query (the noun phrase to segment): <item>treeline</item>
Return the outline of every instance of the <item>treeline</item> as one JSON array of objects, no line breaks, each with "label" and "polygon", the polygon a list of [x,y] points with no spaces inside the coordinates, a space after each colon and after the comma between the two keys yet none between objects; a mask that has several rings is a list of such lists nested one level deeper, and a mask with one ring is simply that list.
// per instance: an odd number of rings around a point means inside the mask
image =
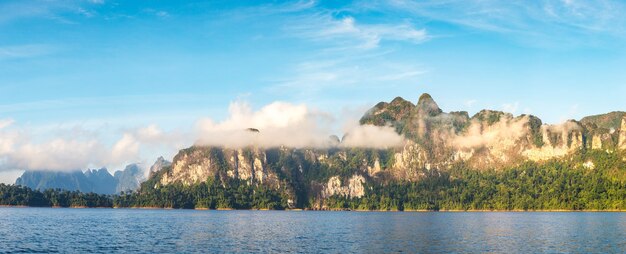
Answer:
[{"label": "treeline", "polygon": [[0,184],[0,205],[11,206],[46,207],[89,207],[110,208],[114,207],[129,208],[147,207],[154,208],[210,209],[260,209],[281,210],[289,207],[287,194],[282,194],[263,185],[252,186],[242,181],[234,179],[223,185],[210,178],[207,182],[189,186],[178,184],[169,185],[158,188],[147,188],[134,192],[122,193],[118,195],[101,195],[93,193],[82,193],[78,191],[70,191],[58,189],[49,189],[44,191],[34,190],[24,186]]},{"label": "treeline", "polygon": [[[620,155],[598,151],[594,151],[564,160],[555,160],[540,164],[529,162],[520,166],[498,171],[477,171],[458,164],[449,171],[435,172],[418,182],[393,182],[381,185],[367,184],[365,197],[359,198],[350,198],[335,196],[324,201],[327,209],[379,210],[550,210],[626,210],[626,164]],[[593,165],[581,166],[587,161],[594,161]]]},{"label": "treeline", "polygon": [[82,193],[78,191],[70,191],[58,189],[49,189],[44,191],[34,190],[23,186],[0,184],[0,205],[9,206],[20,206],[43,207],[113,207],[112,198],[108,195],[101,195],[93,193]]},{"label": "treeline", "polygon": [[[139,191],[114,195],[101,195],[60,190],[32,190],[26,187],[0,184],[0,205],[26,206],[91,207],[134,207],[228,209],[270,209],[277,210],[289,208],[372,210],[539,210],[626,210],[626,162],[623,158],[624,154],[610,153],[603,151],[587,151],[558,160],[541,163],[528,162],[518,166],[500,170],[477,171],[459,163],[444,171],[429,171],[429,175],[416,182],[400,181],[370,182],[365,185],[365,196],[358,198],[335,196],[322,200],[315,200],[316,192],[311,189],[307,174],[294,183],[282,183],[282,189],[276,189],[263,185],[250,185],[245,181],[228,178],[209,179],[205,182],[189,186],[181,184],[160,185],[156,176],[143,183]],[[317,174],[330,175],[338,172],[324,172],[329,168],[319,168]],[[302,191],[294,191],[294,184],[305,186]],[[289,200],[295,196],[301,200]]]},{"label": "treeline", "polygon": [[205,182],[189,186],[178,183],[154,188],[155,182],[155,177],[142,184],[140,191],[128,193],[113,196],[113,203],[115,207],[143,207],[166,208],[203,209],[262,209],[281,210],[288,207],[288,198],[285,192],[279,192],[262,185],[253,186],[244,181],[233,179],[224,182],[210,178]]}]

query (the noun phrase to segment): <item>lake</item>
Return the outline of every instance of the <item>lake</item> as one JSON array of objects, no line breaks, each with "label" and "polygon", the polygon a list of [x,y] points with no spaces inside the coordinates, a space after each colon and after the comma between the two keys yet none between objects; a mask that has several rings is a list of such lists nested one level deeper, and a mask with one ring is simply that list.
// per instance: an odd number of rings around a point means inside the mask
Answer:
[{"label": "lake", "polygon": [[388,212],[234,211],[159,210],[122,209],[4,208],[0,208],[0,252],[76,252],[83,253],[142,252],[146,253],[163,252],[243,252],[370,253],[393,252],[447,253],[482,252],[510,253],[563,252],[586,253],[626,253],[626,213],[545,212]]}]

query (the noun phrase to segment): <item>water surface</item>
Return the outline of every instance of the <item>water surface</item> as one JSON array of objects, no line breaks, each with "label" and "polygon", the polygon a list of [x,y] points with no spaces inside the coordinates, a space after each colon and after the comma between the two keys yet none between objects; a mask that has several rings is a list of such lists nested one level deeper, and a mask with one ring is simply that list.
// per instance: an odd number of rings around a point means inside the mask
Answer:
[{"label": "water surface", "polygon": [[468,252],[525,253],[547,252],[600,253],[626,253],[626,213],[603,213],[477,212],[461,213],[361,212],[227,211],[104,209],[4,208],[0,208],[0,252],[77,252],[81,253],[142,252],[147,253],[164,252],[282,252],[379,253],[383,252],[462,253]]}]

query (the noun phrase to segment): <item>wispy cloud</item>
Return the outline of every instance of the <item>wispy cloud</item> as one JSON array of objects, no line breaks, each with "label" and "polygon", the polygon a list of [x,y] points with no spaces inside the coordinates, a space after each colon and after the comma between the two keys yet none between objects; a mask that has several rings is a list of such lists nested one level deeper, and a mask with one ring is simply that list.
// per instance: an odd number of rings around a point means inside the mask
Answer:
[{"label": "wispy cloud", "polygon": [[557,46],[566,47],[581,43],[596,43],[592,35],[598,35],[625,38],[626,34],[626,18],[623,14],[626,10],[626,3],[619,1],[598,0],[584,1],[569,0],[565,1],[558,0],[528,1],[519,0],[507,1],[485,0],[453,1],[429,1],[395,0],[364,4],[364,8],[381,8],[400,13],[408,14],[417,19],[429,19],[452,24],[478,31],[505,34],[508,38],[536,46]]},{"label": "wispy cloud", "polygon": [[94,17],[96,14],[92,7],[104,4],[104,0],[72,1],[56,1],[34,0],[26,0],[22,1],[0,1],[0,25],[18,20],[29,19],[40,19],[51,20],[59,23],[70,24],[77,23],[68,16],[78,14],[84,17]]},{"label": "wispy cloud", "polygon": [[0,119],[0,129],[6,128],[7,127],[14,123],[14,120],[12,119]]},{"label": "wispy cloud", "polygon": [[147,13],[156,16],[156,17],[164,19],[164,18],[168,18],[172,15],[167,11],[163,10],[158,10],[150,8],[147,8],[142,11],[145,13]]},{"label": "wispy cloud", "polygon": [[465,106],[469,107],[467,108],[472,108],[477,102],[477,100],[473,99],[471,99],[464,102]]},{"label": "wispy cloud", "polygon": [[297,36],[319,42],[330,43],[335,47],[343,48],[347,47],[361,49],[371,49],[379,47],[381,41],[400,41],[417,44],[428,40],[429,36],[424,28],[418,29],[407,23],[395,24],[362,24],[357,22],[356,18],[350,16],[339,18],[334,17],[330,14],[321,13],[319,14],[305,16],[301,18],[302,21],[291,25],[286,28],[288,32],[292,33]]},{"label": "wispy cloud", "polygon": [[25,45],[0,46],[0,60],[27,58],[35,57],[50,54],[56,51],[56,48],[48,45],[34,44],[29,44]]},{"label": "wispy cloud", "polygon": [[287,93],[299,96],[309,97],[322,92],[327,93],[335,91],[348,91],[354,89],[360,90],[378,87],[392,87],[396,85],[411,85],[418,81],[422,75],[428,73],[428,70],[421,66],[410,63],[401,63],[388,60],[385,60],[384,54],[367,54],[357,57],[349,57],[331,60],[325,59],[306,61],[297,64],[293,69],[289,71],[290,74],[283,78],[274,80],[274,85],[270,86],[269,90],[274,93]]},{"label": "wispy cloud", "polygon": [[502,105],[502,110],[505,112],[509,113],[516,114],[520,106],[519,102],[514,102],[512,103],[506,103]]},{"label": "wispy cloud", "polygon": [[31,101],[9,104],[0,104],[0,113],[8,115],[13,113],[22,112],[50,110],[87,107],[121,106],[128,105],[149,104],[156,105],[157,102],[168,101],[169,103],[176,102],[202,101],[219,99],[220,97],[216,95],[176,93],[168,94],[152,94],[130,95],[102,96],[62,98],[46,100]]}]

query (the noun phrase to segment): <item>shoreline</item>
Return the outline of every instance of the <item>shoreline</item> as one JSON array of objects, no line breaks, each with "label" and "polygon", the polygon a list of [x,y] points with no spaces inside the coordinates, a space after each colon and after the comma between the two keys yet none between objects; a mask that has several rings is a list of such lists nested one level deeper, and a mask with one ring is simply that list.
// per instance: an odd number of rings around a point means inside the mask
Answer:
[{"label": "shoreline", "polygon": [[189,209],[165,207],[98,207],[76,206],[64,207],[56,206],[42,207],[18,205],[0,205],[0,208],[40,208],[63,209],[126,209],[149,210],[185,210],[208,211],[274,211],[297,212],[307,211],[324,212],[381,212],[402,213],[402,212],[411,213],[487,213],[491,212],[496,213],[502,213],[506,212],[513,213],[525,213],[548,212],[559,213],[570,212],[574,213],[579,212],[595,213],[596,212],[626,213],[626,210],[613,209],[601,210],[594,209],[586,210],[549,209],[541,210],[488,210],[484,209],[472,210],[385,210],[335,209],[295,209],[273,210],[264,208],[262,209],[245,209],[223,208],[212,209],[206,208],[195,208]]}]

